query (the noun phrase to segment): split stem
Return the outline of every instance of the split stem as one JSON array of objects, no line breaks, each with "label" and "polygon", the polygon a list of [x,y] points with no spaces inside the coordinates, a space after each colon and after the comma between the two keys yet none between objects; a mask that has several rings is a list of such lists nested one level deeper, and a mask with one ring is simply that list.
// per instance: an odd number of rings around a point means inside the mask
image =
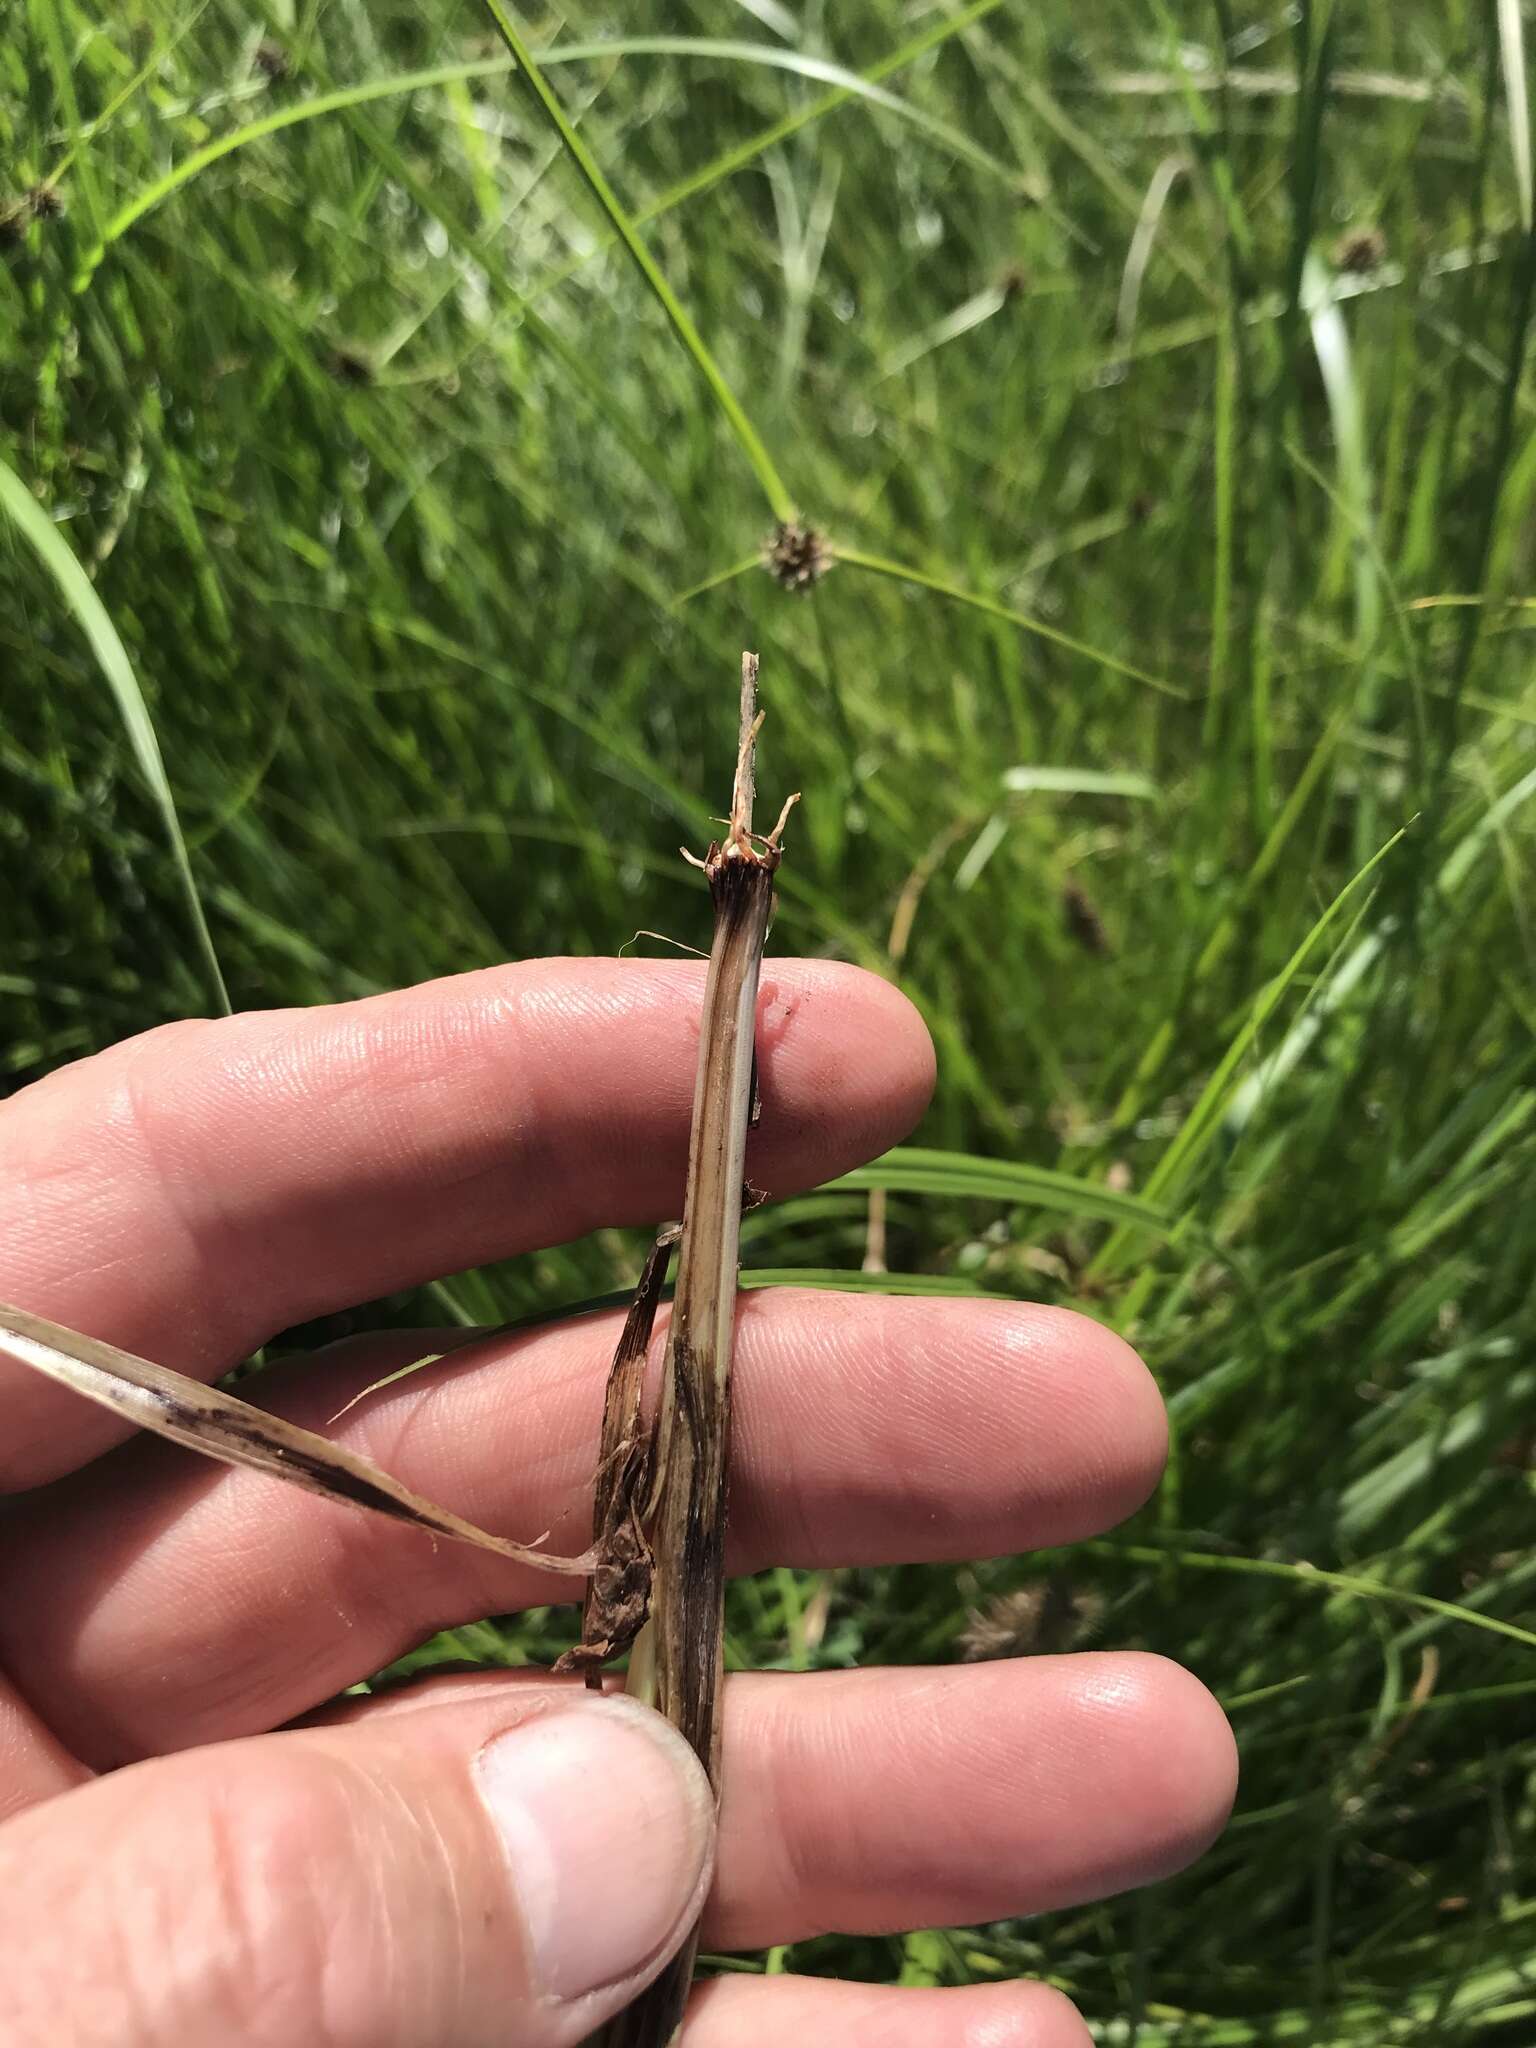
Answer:
[{"label": "split stem", "polygon": [[[727,837],[701,863],[713,897],[715,922],[705,994],[677,1280],[656,1420],[656,1456],[648,1520],[654,1552],[652,1619],[632,1662],[631,1683],[685,1736],[707,1767],[718,1798],[720,1787],[720,1695],[732,1356],[747,1137],[752,1103],[755,1011],[761,958],[771,913],[783,816],[771,835],[752,830],[757,656],[743,654],[738,761]],[[602,2035],[604,2048],[668,2048],[682,2019],[697,1947],[696,1935],[655,1981]]]}]

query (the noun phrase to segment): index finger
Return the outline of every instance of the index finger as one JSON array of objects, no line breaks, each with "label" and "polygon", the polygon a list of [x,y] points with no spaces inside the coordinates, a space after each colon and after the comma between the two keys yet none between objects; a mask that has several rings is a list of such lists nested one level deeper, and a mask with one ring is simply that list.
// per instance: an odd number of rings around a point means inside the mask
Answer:
[{"label": "index finger", "polygon": [[[677,1213],[682,1200],[704,969],[696,964],[557,959],[486,970],[344,1005],[170,1024],[61,1071],[21,1092],[0,1111],[0,1297],[205,1379],[217,1375],[281,1328],[436,1276],[613,1225],[651,1223]],[[767,962],[757,1012],[764,1117],[749,1150],[750,1174],[773,1194],[805,1189],[874,1155],[911,1129],[932,1088],[932,1048],[913,1006],[877,977],[835,962]],[[36,1485],[94,1456],[125,1433],[113,1419],[0,1359],[0,1488]]]}]

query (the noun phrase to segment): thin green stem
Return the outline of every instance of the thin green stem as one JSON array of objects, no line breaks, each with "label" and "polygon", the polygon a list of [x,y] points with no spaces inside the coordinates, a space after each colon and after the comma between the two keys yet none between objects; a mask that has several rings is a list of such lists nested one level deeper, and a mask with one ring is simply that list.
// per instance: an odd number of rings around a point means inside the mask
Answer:
[{"label": "thin green stem", "polygon": [[1177,700],[1187,700],[1187,693],[1171,683],[1071,636],[1039,619],[951,581],[898,562],[837,544],[829,549],[836,562],[930,591],[1014,625],[1040,638]]},{"label": "thin green stem", "polygon": [[1079,1547],[1086,1554],[1152,1565],[1164,1565],[1171,1561],[1190,1568],[1277,1578],[1357,1598],[1408,1607],[1508,1638],[1530,1648],[1536,1648],[1536,1633],[1462,1605],[1358,1575],[1325,1570],[1308,1564],[1157,1546],[1093,1540]]},{"label": "thin green stem", "polygon": [[667,280],[589,148],[567,116],[501,0],[483,0],[488,13],[563,144],[711,392],[762,487],[774,517],[784,523],[794,519],[796,506],[762,439],[730,387],[693,320]]}]

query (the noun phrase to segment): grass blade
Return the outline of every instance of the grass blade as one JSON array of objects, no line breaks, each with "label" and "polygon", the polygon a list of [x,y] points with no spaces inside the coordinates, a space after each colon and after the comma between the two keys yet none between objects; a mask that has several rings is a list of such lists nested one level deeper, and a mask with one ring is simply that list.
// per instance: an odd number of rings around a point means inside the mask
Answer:
[{"label": "grass blade", "polygon": [[77,557],[20,476],[0,457],[0,505],[56,583],[65,602],[89,644],[119,710],[132,751],[158,811],[202,960],[218,1009],[228,1015],[231,1005],[191,866],[189,854],[152,719],[131,662],[117,630]]},{"label": "grass blade", "polygon": [[497,30],[586,183],[721,410],[762,487],[774,517],[782,523],[794,519],[796,506],[762,439],[733,392],[686,308],[676,295],[581,135],[570,121],[501,0],[483,0]]},{"label": "grass blade", "polygon": [[1402,839],[1407,828],[1401,828],[1359,870],[1307,932],[1284,967],[1258,995],[1236,1036],[1147,1183],[1147,1198],[1152,1201],[1182,1184],[1215,1132],[1236,1071],[1312,951],[1365,880]]},{"label": "grass blade", "polygon": [[[855,98],[903,120],[979,170],[1014,185],[1019,175],[960,131],[881,87],[876,81],[909,62],[936,39],[929,36],[863,75],[832,62],[749,42],[675,36],[639,36],[566,43],[539,54],[542,67],[633,56],[668,55],[736,62],[781,70],[836,87],[819,101],[693,176],[631,217],[637,223],[652,219],[739,168],[796,129]],[[105,223],[98,242],[84,256],[74,287],[82,290],[113,243],[207,168],[251,144],[284,129],[382,100],[504,75],[517,66],[513,57],[494,57],[428,67],[366,79],[278,107],[188,153],[121,206]],[[945,38],[995,8],[1002,0],[985,0],[942,28]],[[57,181],[75,153],[72,149],[51,174]],[[99,129],[114,109],[109,108],[94,126]],[[536,298],[556,280],[552,279],[533,293]]]},{"label": "grass blade", "polygon": [[1004,770],[1003,785],[1012,793],[1023,794],[1035,792],[1118,796],[1158,802],[1161,792],[1149,778],[1132,772],[1104,771],[1075,766],[1061,767],[1022,765]]},{"label": "grass blade", "polygon": [[[747,41],[674,35],[647,35],[561,44],[540,56],[540,64],[651,55],[755,65],[783,71],[836,88],[840,100],[861,99],[876,111],[888,113],[918,129],[962,161],[1014,188],[1022,186],[1020,173],[957,128],[883,88],[872,78],[825,59]],[[972,18],[986,9],[971,10]],[[945,23],[946,31],[952,32],[954,24]]]},{"label": "grass blade", "polygon": [[1013,1300],[1014,1296],[986,1288],[962,1275],[891,1272],[868,1272],[845,1268],[788,1267],[744,1269],[739,1277],[742,1290],[782,1287],[867,1295]]},{"label": "grass blade", "polygon": [[1167,1235],[1174,1226],[1170,1214],[1150,1200],[1116,1191],[1078,1176],[1021,1163],[915,1147],[901,1147],[829,1184],[832,1190],[857,1191],[873,1189],[1024,1204],[1092,1220],[1103,1221]]},{"label": "grass blade", "polygon": [[[709,189],[786,140],[848,103],[856,94],[852,84],[840,86],[735,145],[667,189],[631,216],[637,224],[645,224]],[[972,4],[937,22],[858,75],[862,87],[873,87],[916,62],[920,57],[994,12],[1003,0],[972,0]],[[534,296],[570,275],[590,258],[585,254],[537,287]],[[900,103],[910,113],[909,103]]]},{"label": "grass blade", "polygon": [[1529,234],[1533,226],[1533,182],[1531,130],[1524,48],[1523,19],[1519,0],[1497,0],[1497,21],[1500,57],[1506,94],[1512,156],[1521,227]]},{"label": "grass blade", "polygon": [[293,126],[382,99],[502,73],[509,67],[503,59],[492,59],[432,67],[361,81],[279,107],[215,139],[176,162],[127,201],[106,222],[98,242],[83,254],[73,285],[77,293],[85,290],[110,247],[137,223],[210,166],[265,137]]},{"label": "grass blade", "polygon": [[[1371,873],[1405,835],[1406,827],[1395,833],[1343,888],[1313,924],[1282,969],[1260,990],[1250,1005],[1247,1016],[1147,1182],[1146,1199],[1155,1203],[1187,1182],[1194,1167],[1219,1131],[1223,1110],[1235,1090],[1238,1069],[1316,945]],[[1094,1274],[1114,1267],[1123,1255],[1131,1231],[1117,1231],[1096,1257],[1089,1271]]]},{"label": "grass blade", "polygon": [[1037,618],[948,580],[889,559],[835,544],[830,551],[836,562],[927,590],[1017,626],[1030,633],[1113,672],[1146,685],[1164,695],[1181,700],[1188,695],[1177,686],[1067,634]]}]

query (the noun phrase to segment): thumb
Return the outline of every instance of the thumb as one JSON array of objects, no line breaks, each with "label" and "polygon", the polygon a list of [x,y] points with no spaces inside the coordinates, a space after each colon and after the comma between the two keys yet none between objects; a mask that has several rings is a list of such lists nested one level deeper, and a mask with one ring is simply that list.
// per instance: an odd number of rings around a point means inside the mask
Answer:
[{"label": "thumb", "polygon": [[125,1768],[0,1825],[0,1978],[7,1986],[7,2043],[24,2048],[67,2041],[98,2048],[203,2048],[212,2039],[250,2048],[317,2040],[338,2048],[572,2048],[654,1976],[697,1918],[710,1875],[715,1821],[707,1777],[685,1742],[657,1716],[629,1699],[547,1688],[495,1687],[468,1698],[208,1748]]}]

